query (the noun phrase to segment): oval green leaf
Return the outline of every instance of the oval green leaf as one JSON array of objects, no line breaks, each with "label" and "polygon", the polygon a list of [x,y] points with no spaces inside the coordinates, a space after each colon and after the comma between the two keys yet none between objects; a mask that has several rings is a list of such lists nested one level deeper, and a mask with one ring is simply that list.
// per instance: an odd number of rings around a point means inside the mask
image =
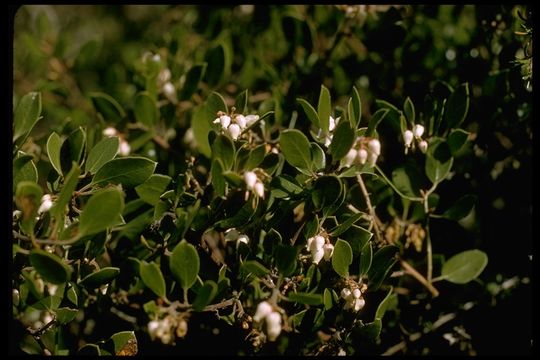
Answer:
[{"label": "oval green leaf", "polygon": [[287,294],[288,299],[295,302],[303,304],[312,305],[319,305],[323,303],[323,297],[321,294],[317,294],[300,292],[291,292]]},{"label": "oval green leaf", "polygon": [[14,127],[13,140],[14,142],[23,136],[23,140],[27,136],[40,118],[42,105],[41,104],[41,93],[37,92],[30,92],[22,97],[14,111]]},{"label": "oval green leaf", "polygon": [[62,143],[60,136],[54,131],[49,137],[46,144],[47,154],[50,162],[52,166],[56,171],[60,175],[64,174],[62,172],[60,158],[60,154]]},{"label": "oval green leaf", "polygon": [[317,110],[319,119],[319,124],[322,131],[323,137],[329,133],[329,126],[330,120],[329,120],[331,113],[331,99],[329,90],[322,84],[319,96],[318,106]]},{"label": "oval green leaf", "polygon": [[141,261],[139,269],[141,278],[145,285],[153,291],[157,295],[163,298],[166,294],[166,286],[164,278],[162,273],[158,265],[153,262],[149,263],[145,261]]},{"label": "oval green leaf", "polygon": [[81,280],[80,285],[81,285],[89,289],[94,289],[99,287],[102,285],[110,283],[115,277],[119,275],[120,269],[116,267],[106,267],[99,270],[88,275]]},{"label": "oval green leaf", "polygon": [[118,102],[113,98],[109,95],[99,92],[91,92],[90,95],[91,100],[96,110],[102,115],[103,119],[107,122],[114,122],[118,123],[124,118],[126,114],[124,110]]},{"label": "oval green leaf", "polygon": [[450,282],[458,284],[465,284],[479,276],[486,266],[488,262],[488,256],[480,250],[475,249],[471,250],[465,251],[455,255],[445,262],[442,268],[442,272],[441,278]]},{"label": "oval green leaf", "polygon": [[74,191],[79,181],[80,169],[77,164],[73,164],[70,171],[64,179],[64,183],[57,200],[54,204],[50,211],[51,215],[52,216],[57,218],[57,222],[61,220],[60,217],[64,215],[65,209],[72,197]]},{"label": "oval green leaf", "polygon": [[202,311],[207,305],[211,303],[217,293],[218,288],[217,284],[213,281],[207,279],[198,291],[197,295],[193,303],[193,309],[196,311]]},{"label": "oval green leaf", "polygon": [[107,188],[96,193],[90,197],[80,216],[78,237],[80,237],[94,234],[102,231],[118,223],[118,219],[124,208],[124,203],[123,194],[118,188]]},{"label": "oval green leaf", "polygon": [[153,127],[157,122],[159,118],[159,111],[157,106],[153,98],[146,92],[141,92],[135,97],[134,106],[134,113],[136,121],[148,127]]},{"label": "oval green leaf", "polygon": [[35,249],[30,252],[29,257],[30,263],[45,281],[55,284],[61,284],[66,282],[70,279],[72,272],[72,268],[63,262],[57,255],[39,249]]},{"label": "oval green leaf", "polygon": [[299,102],[302,107],[308,118],[312,123],[314,125],[318,128],[320,127],[319,121],[319,117],[316,110],[313,107],[310,103],[303,99],[299,98],[296,100]]},{"label": "oval green leaf", "polygon": [[334,131],[332,141],[329,147],[329,151],[332,156],[334,161],[338,161],[342,158],[348,153],[352,146],[355,140],[355,131],[351,127],[349,122],[341,120],[338,124]]},{"label": "oval green leaf", "polygon": [[119,184],[126,188],[137,186],[147,180],[153,173],[157,165],[157,163],[146,158],[125,157],[127,158],[112,159],[101,166],[92,179],[92,183],[104,185],[108,183]]},{"label": "oval green leaf", "polygon": [[169,266],[172,273],[179,282],[181,287],[188,290],[196,281],[200,265],[200,261],[199,256],[195,247],[184,239],[178,244],[176,246],[169,259]]},{"label": "oval green leaf", "polygon": [[309,142],[306,136],[298,130],[294,129],[289,129],[280,134],[280,146],[287,162],[296,167],[305,170],[309,170],[311,167],[311,150]]},{"label": "oval green leaf", "polygon": [[332,257],[332,266],[335,271],[342,277],[346,278],[349,274],[349,266],[352,262],[353,256],[352,249],[348,242],[338,239],[334,247],[334,251]]},{"label": "oval green leaf", "polygon": [[93,147],[88,156],[85,166],[85,170],[91,174],[95,174],[105,163],[113,159],[117,155],[119,147],[119,141],[118,137],[108,137],[104,138]]},{"label": "oval green leaf", "polygon": [[157,205],[160,200],[161,196],[165,191],[172,179],[169,176],[160,174],[153,174],[143,183],[134,188],[139,197],[146,202],[151,205]]}]

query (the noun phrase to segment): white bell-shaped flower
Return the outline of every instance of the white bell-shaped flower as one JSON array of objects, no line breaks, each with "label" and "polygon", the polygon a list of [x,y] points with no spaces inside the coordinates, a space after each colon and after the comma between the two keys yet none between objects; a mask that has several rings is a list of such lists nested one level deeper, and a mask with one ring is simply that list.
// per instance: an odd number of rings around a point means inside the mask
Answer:
[{"label": "white bell-shaped flower", "polygon": [[258,181],[257,181],[254,186],[254,191],[257,196],[263,199],[264,199],[264,194],[265,190],[264,189],[264,185],[262,182]]},{"label": "white bell-shaped flower", "polygon": [[227,129],[229,126],[231,122],[231,120],[230,116],[226,115],[221,115],[219,118],[222,129]]},{"label": "white bell-shaped flower", "polygon": [[248,171],[244,173],[244,180],[248,189],[253,189],[254,186],[258,180],[257,176],[254,172],[250,171]]},{"label": "white bell-shaped flower", "polygon": [[108,127],[104,129],[102,133],[104,133],[102,134],[108,137],[111,137],[117,135],[117,130],[113,127]]},{"label": "white bell-shaped flower", "polygon": [[413,132],[409,130],[406,130],[403,135],[404,138],[404,142],[406,147],[410,147],[412,143],[413,137]]},{"label": "white bell-shaped flower", "polygon": [[375,139],[371,139],[368,143],[368,147],[370,151],[378,156],[379,154],[380,156],[381,146],[379,140]]},{"label": "white bell-shaped flower", "polygon": [[38,214],[41,214],[49,210],[53,205],[53,203],[51,199],[51,195],[47,194],[46,194],[42,197],[40,206],[38,210]]},{"label": "white bell-shaped flower", "polygon": [[256,312],[253,318],[254,321],[259,322],[266,318],[269,314],[273,312],[273,308],[272,307],[267,301],[264,301],[258,304]]},{"label": "white bell-shaped flower", "polygon": [[324,256],[324,249],[323,247],[325,243],[325,240],[323,236],[319,235],[318,234],[310,244],[310,250],[312,257],[312,261],[317,265]]},{"label": "white bell-shaped flower", "polygon": [[358,154],[358,151],[355,149],[353,148],[349,150],[344,159],[344,164],[347,166],[351,166],[355,160]]},{"label": "white bell-shaped flower", "polygon": [[348,300],[350,298],[352,294],[350,289],[348,288],[343,288],[341,291],[341,297],[346,300]]},{"label": "white bell-shaped flower", "polygon": [[231,137],[233,140],[237,140],[241,132],[240,126],[236,124],[232,124],[228,126],[228,131],[231,136]]},{"label": "white bell-shaped flower", "polygon": [[248,245],[249,241],[249,237],[247,235],[243,234],[238,237],[238,239],[237,246],[239,243],[243,243],[247,245]]},{"label": "white bell-shaped flower", "polygon": [[378,155],[372,152],[371,151],[368,155],[368,162],[370,166],[374,166],[376,163],[378,156]]},{"label": "white bell-shaped flower", "polygon": [[420,139],[423,134],[425,129],[423,128],[425,127],[419,124],[416,124],[413,128],[413,132],[415,137]]},{"label": "white bell-shaped flower", "polygon": [[235,122],[239,125],[242,130],[246,128],[247,126],[247,121],[244,115],[238,114],[240,115],[236,115],[235,120]]},{"label": "white bell-shaped flower", "polygon": [[357,299],[361,297],[361,293],[360,289],[356,288],[357,289],[354,289],[352,293],[354,297],[355,298]]},{"label": "white bell-shaped flower", "polygon": [[354,300],[354,311],[358,311],[362,309],[365,305],[365,301],[363,297]]},{"label": "white bell-shaped flower", "polygon": [[368,157],[368,153],[365,149],[361,148],[363,149],[358,150],[358,162],[363,165],[364,164],[366,163]]},{"label": "white bell-shaped flower", "polygon": [[332,244],[328,243],[323,246],[324,254],[324,259],[328,261],[332,257],[334,249],[334,247]]},{"label": "white bell-shaped flower", "polygon": [[267,334],[269,341],[275,341],[279,335],[282,329],[281,321],[281,315],[277,312],[271,312],[266,318],[267,330]]},{"label": "white bell-shaped flower", "polygon": [[423,152],[421,153],[426,153],[427,151],[428,145],[427,141],[423,140],[418,143],[418,148]]},{"label": "white bell-shaped flower", "polygon": [[162,90],[166,97],[170,99],[175,97],[176,94],[174,85],[170,82],[168,82],[164,84]]},{"label": "white bell-shaped flower", "polygon": [[123,139],[121,139],[119,143],[119,146],[118,153],[123,156],[126,156],[130,154],[131,148],[128,142]]},{"label": "white bell-shaped flower", "polygon": [[245,115],[246,124],[247,126],[251,126],[254,123],[259,119],[259,115],[247,115],[246,117]]}]

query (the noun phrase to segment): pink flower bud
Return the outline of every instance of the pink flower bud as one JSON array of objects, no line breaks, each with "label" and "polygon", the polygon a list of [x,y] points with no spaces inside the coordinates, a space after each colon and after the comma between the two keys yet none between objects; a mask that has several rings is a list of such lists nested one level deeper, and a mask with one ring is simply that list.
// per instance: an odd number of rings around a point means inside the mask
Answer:
[{"label": "pink flower bud", "polygon": [[233,140],[237,140],[241,132],[240,126],[236,124],[232,124],[228,127],[228,131],[231,136]]}]

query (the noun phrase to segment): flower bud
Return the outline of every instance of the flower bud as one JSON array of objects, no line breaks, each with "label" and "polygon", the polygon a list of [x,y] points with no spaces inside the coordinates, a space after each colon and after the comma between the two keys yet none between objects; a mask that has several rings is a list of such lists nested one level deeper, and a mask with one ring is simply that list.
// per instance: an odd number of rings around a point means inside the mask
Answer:
[{"label": "flower bud", "polygon": [[353,148],[349,150],[344,159],[344,164],[347,166],[351,166],[356,158],[358,154],[358,151],[355,149]]},{"label": "flower bud", "polygon": [[369,165],[373,167],[376,163],[378,156],[378,155],[372,152],[368,154],[368,161]]},{"label": "flower bud", "polygon": [[248,171],[244,173],[244,180],[248,189],[252,189],[256,183],[258,179],[257,180],[257,176],[254,172],[250,171]]},{"label": "flower bud", "polygon": [[404,133],[404,138],[405,146],[408,147],[411,145],[413,138],[413,132],[409,130],[406,130]]},{"label": "flower bud", "polygon": [[230,116],[226,115],[222,115],[219,117],[222,128],[224,129],[228,128],[231,122],[231,120]]},{"label": "flower bud", "polygon": [[165,68],[161,70],[158,75],[158,81],[161,83],[168,83],[171,78],[171,73],[169,69],[167,68]]},{"label": "flower bud", "polygon": [[233,140],[237,140],[241,132],[240,127],[236,124],[231,124],[228,128],[229,133],[231,136]]},{"label": "flower bud", "polygon": [[323,246],[324,254],[324,259],[328,261],[332,256],[334,250],[334,246],[333,245],[328,243]]},{"label": "flower bud", "polygon": [[102,133],[104,133],[102,134],[108,137],[111,137],[117,135],[117,130],[113,127],[108,127],[104,129]]},{"label": "flower bud", "polygon": [[258,181],[257,181],[254,186],[254,191],[257,196],[263,199],[264,199],[264,186],[262,182]]},{"label": "flower bud", "polygon": [[364,149],[360,149],[359,151],[358,149],[358,160],[361,165],[365,164],[368,156],[368,152]]},{"label": "flower bud", "polygon": [[346,300],[350,298],[351,294],[351,290],[348,288],[343,288],[341,291],[341,297]]},{"label": "flower bud", "polygon": [[358,311],[362,309],[365,305],[365,301],[364,298],[359,298],[354,300],[354,311]]},{"label": "flower bud", "polygon": [[246,118],[242,115],[240,114],[235,117],[235,120],[236,122],[240,127],[242,129],[246,128],[247,124]]},{"label": "flower bud", "polygon": [[421,153],[426,153],[428,146],[428,145],[427,141],[423,140],[418,143],[418,148],[423,152]]},{"label": "flower bud", "polygon": [[414,136],[417,138],[419,138],[423,135],[424,131],[424,127],[421,125],[418,124],[414,126],[413,129]]},{"label": "flower bud", "polygon": [[129,155],[131,150],[131,148],[128,142],[122,139],[121,138],[119,145],[119,149],[118,151],[120,155],[125,156]]},{"label": "flower bud", "polygon": [[315,237],[313,243],[312,241],[311,248],[314,249],[322,249],[325,243],[325,239],[323,236],[319,235],[318,235],[316,236]]},{"label": "flower bud", "polygon": [[174,85],[170,82],[168,82],[164,84],[162,90],[166,97],[170,99],[175,97],[175,89]]},{"label": "flower bud", "polygon": [[360,289],[357,288],[353,290],[352,295],[353,293],[354,298],[359,299],[361,297],[361,293]]},{"label": "flower bud", "polygon": [[324,253],[325,253],[323,248],[316,248],[312,247],[311,250],[312,262],[316,264],[318,264],[322,259],[324,257]]},{"label": "flower bud", "polygon": [[51,197],[49,194],[45,194],[42,198],[41,200],[41,204],[38,210],[38,214],[42,214],[42,213],[47,211],[53,206],[53,202],[51,201]]},{"label": "flower bud", "polygon": [[183,318],[179,323],[176,329],[176,336],[179,338],[184,338],[187,333],[188,328],[187,323]]},{"label": "flower bud", "polygon": [[259,115],[246,115],[245,118],[247,126],[251,126],[254,123],[259,119]]},{"label": "flower bud", "polygon": [[330,132],[334,130],[337,123],[336,119],[334,119],[331,115],[329,118],[329,130]]},{"label": "flower bud", "polygon": [[311,237],[307,239],[306,249],[309,250],[311,249],[311,244],[313,243],[314,239],[314,237]]},{"label": "flower bud", "polygon": [[264,302],[259,303],[255,314],[253,317],[253,321],[259,322],[266,318],[269,314],[273,312],[273,308],[272,307],[267,301],[262,301]]},{"label": "flower bud", "polygon": [[281,324],[281,316],[279,313],[275,312],[271,312],[266,318],[267,328],[267,335],[269,340],[271,341],[275,341],[279,335],[282,329]]},{"label": "flower bud", "polygon": [[379,154],[380,156],[381,145],[378,139],[371,139],[368,143],[368,147],[370,151],[378,156]]},{"label": "flower bud", "polygon": [[149,322],[147,326],[148,328],[148,332],[151,337],[152,338],[156,337],[158,329],[159,329],[160,325],[158,321],[157,320],[153,320]]}]

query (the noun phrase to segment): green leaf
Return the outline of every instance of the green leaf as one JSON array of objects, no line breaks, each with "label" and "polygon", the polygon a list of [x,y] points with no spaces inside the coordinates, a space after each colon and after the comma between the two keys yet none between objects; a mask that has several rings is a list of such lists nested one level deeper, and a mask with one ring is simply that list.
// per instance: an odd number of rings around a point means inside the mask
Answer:
[{"label": "green leaf", "polygon": [[295,129],[288,129],[281,133],[280,138],[280,146],[287,162],[300,169],[307,170],[311,169],[311,150],[309,142],[306,136],[301,132]]},{"label": "green leaf", "polygon": [[202,154],[208,158],[210,158],[211,154],[211,150],[210,145],[208,141],[208,135],[212,128],[211,122],[216,118],[216,114],[209,113],[205,106],[200,106],[194,109],[193,114],[191,118],[191,126],[197,146],[198,151]]},{"label": "green leaf", "polygon": [[319,120],[319,116],[316,111],[310,103],[303,99],[299,98],[297,98],[298,103],[299,102],[311,123],[317,127],[318,128],[320,128]]},{"label": "green leaf", "polygon": [[57,200],[54,204],[50,211],[51,216],[55,217],[57,221],[61,221],[65,213],[66,207],[69,203],[75,190],[79,180],[80,170],[79,166],[77,164],[73,164],[70,171],[65,177],[63,186],[60,192]]},{"label": "green leaf", "polygon": [[157,105],[155,101],[148,92],[141,92],[135,97],[134,104],[134,113],[136,121],[150,128],[156,124],[159,119],[159,111]]},{"label": "green leaf", "polygon": [[207,51],[204,59],[207,64],[207,68],[205,74],[206,82],[212,86],[215,86],[230,73],[230,64],[228,61],[225,46],[224,44],[218,44]]},{"label": "green leaf", "polygon": [[79,127],[71,133],[68,137],[63,143],[61,147],[60,154],[60,162],[63,174],[69,172],[74,162],[78,164],[84,159],[83,155],[85,151],[86,143],[86,133],[82,127]]},{"label": "green leaf", "polygon": [[117,155],[119,147],[119,141],[118,137],[106,137],[96,144],[89,153],[85,165],[85,170],[91,174],[95,174],[105,163],[113,159]]},{"label": "green leaf", "polygon": [[34,233],[35,218],[41,202],[42,190],[35,182],[29,181],[20,181],[17,185],[15,195],[15,199],[17,207],[22,213],[22,219],[20,223],[21,230],[23,230],[28,235],[33,235]]},{"label": "green leaf", "polygon": [[120,274],[120,269],[116,267],[105,267],[88,275],[81,280],[80,284],[86,288],[90,289],[94,289],[109,283],[116,277]]},{"label": "green leaf", "polygon": [[396,256],[399,250],[397,246],[389,245],[381,248],[374,254],[372,262],[371,267],[368,272],[369,285],[368,286],[369,291],[376,291],[380,286],[394,265],[397,261]]},{"label": "green leaf", "polygon": [[64,325],[74,320],[78,312],[78,309],[73,309],[66,307],[61,307],[63,308],[58,308],[56,311],[56,320],[59,324]]},{"label": "green leaf", "polygon": [[343,233],[341,237],[348,242],[351,246],[353,250],[353,256],[355,257],[360,256],[362,250],[366,243],[370,240],[373,235],[371,232],[357,225],[353,225]]},{"label": "green leaf", "polygon": [[118,188],[106,188],[92,195],[85,206],[80,216],[78,237],[80,237],[95,234],[115,225],[124,208],[124,194]]},{"label": "green leaf", "polygon": [[193,303],[193,309],[196,311],[202,311],[207,305],[211,303],[217,293],[218,289],[217,284],[213,281],[207,280],[199,290],[195,299]]},{"label": "green leaf", "polygon": [[69,283],[71,284],[66,292],[66,296],[69,301],[76,306],[78,306],[78,299],[77,290],[75,289],[75,285],[72,284],[74,283]]},{"label": "green leaf", "polygon": [[353,85],[353,93],[349,103],[349,119],[351,123],[353,128],[358,128],[361,122],[362,110],[360,97],[357,89]]},{"label": "green leaf", "polygon": [[334,134],[331,143],[329,147],[329,151],[332,156],[334,161],[338,161],[344,157],[348,153],[352,146],[356,138],[354,129],[350,128],[350,123],[346,121],[340,121],[334,130]]},{"label": "green leaf", "polygon": [[468,139],[468,137],[470,133],[462,129],[453,129],[450,133],[447,140],[452,156],[455,156],[461,149]]},{"label": "green leaf", "polygon": [[71,278],[72,268],[63,262],[57,255],[39,249],[35,249],[30,252],[29,259],[30,263],[45,281],[55,284],[61,284],[66,282]]},{"label": "green leaf", "polygon": [[248,94],[248,90],[247,89],[243,91],[236,97],[235,102],[236,112],[241,114],[245,114],[247,112],[248,98],[249,98]]},{"label": "green leaf", "polygon": [[226,229],[236,227],[240,227],[246,225],[255,213],[255,209],[253,209],[251,202],[246,202],[238,212],[231,217],[227,218],[216,223],[215,225]]},{"label": "green leaf", "polygon": [[342,277],[346,278],[349,274],[349,266],[352,262],[353,256],[352,249],[348,242],[338,239],[334,247],[334,251],[332,257],[332,266],[335,271]]},{"label": "green leaf", "polygon": [[257,167],[263,160],[266,154],[266,144],[261,144],[249,152],[248,158],[244,167],[245,170],[251,170]]},{"label": "green leaf", "polygon": [[200,266],[200,261],[199,256],[195,247],[184,239],[176,245],[169,259],[169,266],[172,273],[182,288],[187,289],[191,288],[196,281]]},{"label": "green leaf", "polygon": [[166,296],[166,286],[164,278],[159,266],[153,262],[149,263],[145,261],[141,261],[139,269],[141,278],[145,285],[149,288],[158,296],[162,298]]},{"label": "green leaf", "polygon": [[100,113],[106,122],[113,122],[117,123],[121,121],[126,115],[125,111],[117,101],[109,95],[99,92],[93,92],[89,94],[89,95],[96,111]]},{"label": "green leaf", "polygon": [[415,108],[413,103],[409,96],[407,97],[405,101],[403,106],[405,115],[410,124],[416,124],[415,119]]},{"label": "green leaf", "polygon": [[419,189],[416,175],[411,167],[406,166],[404,167],[399,167],[393,170],[392,175],[392,182],[401,193],[405,195],[410,197],[414,197],[418,196]]},{"label": "green leaf", "polygon": [[215,191],[217,195],[222,197],[225,196],[226,189],[226,185],[225,180],[223,175],[224,171],[224,167],[220,159],[213,159],[211,167],[211,177],[213,186]]},{"label": "green leaf", "polygon": [[234,162],[235,154],[235,147],[232,139],[225,135],[221,134],[220,133],[211,146],[212,150],[212,159],[219,159],[223,166],[223,170],[230,170]]},{"label": "green leaf", "polygon": [[288,299],[295,302],[303,304],[312,305],[319,305],[323,303],[323,297],[321,294],[317,294],[300,292],[291,292],[287,294]]},{"label": "green leaf", "polygon": [[393,287],[391,286],[386,296],[385,297],[378,306],[375,315],[375,319],[379,319],[382,320],[385,313],[391,300],[392,295],[393,291]]},{"label": "green leaf", "polygon": [[227,182],[233,186],[238,187],[242,187],[244,183],[244,178],[235,172],[231,171],[224,171],[222,175],[223,175],[223,177]]},{"label": "green leaf", "polygon": [[111,355],[132,356],[137,355],[138,349],[138,343],[134,331],[123,331],[115,334],[110,337],[110,341],[113,341],[114,352],[115,353]]},{"label": "green leaf", "polygon": [[324,150],[320,147],[320,145],[314,142],[311,142],[310,145],[311,149],[312,167],[311,166],[312,171],[319,171],[325,168],[326,166],[326,158]]},{"label": "green leaf", "polygon": [[293,246],[278,244],[275,248],[274,258],[276,266],[281,274],[286,277],[291,275],[295,270],[297,266],[297,261],[296,263],[297,255],[297,248]]},{"label": "green leaf", "polygon": [[443,125],[447,129],[457,128],[462,124],[465,119],[468,112],[469,104],[469,90],[468,83],[466,83],[461,85],[453,91],[445,105],[445,110],[443,120]]},{"label": "green leaf", "polygon": [[331,99],[330,94],[327,88],[322,84],[321,87],[319,98],[317,111],[318,113],[320,127],[322,130],[322,135],[325,136],[329,133],[329,124],[330,120],[329,120],[331,113]]},{"label": "green leaf", "polygon": [[59,135],[54,131],[49,137],[46,144],[47,154],[50,162],[52,166],[56,171],[60,175],[64,174],[62,172],[60,157],[62,141]]},{"label": "green leaf", "polygon": [[358,220],[365,214],[360,212],[359,213],[353,214],[340,224],[331,230],[330,229],[329,235],[333,237],[337,237],[339,236],[347,230]]},{"label": "green leaf", "polygon": [[332,175],[324,176],[317,179],[314,183],[313,188],[311,192],[311,198],[314,205],[317,210],[329,207],[339,201],[340,201],[343,190],[343,183],[336,176]]},{"label": "green leaf", "polygon": [[247,275],[251,273],[252,274],[259,278],[264,276],[269,273],[270,273],[270,270],[264,266],[259,262],[255,260],[246,260],[248,261],[244,261],[241,265],[241,272]]},{"label": "green leaf", "polygon": [[373,258],[373,251],[372,247],[371,242],[367,241],[361,250],[360,257],[359,277],[368,274],[369,270],[370,270]]},{"label": "green leaf", "polygon": [[99,347],[95,344],[88,343],[83,346],[77,351],[77,355],[82,355],[99,356],[101,355],[101,351]]},{"label": "green leaf", "polygon": [[[30,155],[19,155],[13,162],[13,191],[15,191],[18,183],[23,181],[38,182],[38,172],[36,167],[32,159],[34,158]],[[20,151],[19,154],[23,154]]]},{"label": "green leaf", "polygon": [[457,221],[463,218],[468,215],[477,202],[478,198],[476,195],[467,194],[455,202],[453,206],[446,210],[442,215],[442,217],[452,220]]},{"label": "green leaf", "polygon": [[323,295],[323,302],[325,309],[325,310],[329,310],[333,307],[339,302],[339,298],[336,292],[332,289],[325,288]]},{"label": "green leaf", "polygon": [[478,277],[482,273],[488,262],[488,256],[480,250],[475,249],[473,250],[468,250],[455,255],[445,262],[442,268],[442,272],[441,278],[450,282],[458,284],[465,284]]},{"label": "green leaf", "polygon": [[153,173],[157,165],[157,163],[146,158],[134,157],[126,157],[111,160],[102,165],[92,179],[92,183],[105,185],[109,183],[120,184],[126,188],[134,187],[146,181]]},{"label": "green leaf", "polygon": [[20,138],[25,139],[40,118],[42,106],[41,101],[41,93],[37,92],[30,92],[22,97],[14,111],[14,119],[13,123],[14,127],[13,138],[13,143]]},{"label": "green leaf", "polygon": [[228,108],[224,99],[220,94],[214,91],[207,98],[205,102],[205,106],[210,113],[211,113],[213,117],[211,120],[212,121],[217,117],[217,113],[218,111],[222,111],[226,113],[228,113]]},{"label": "green leaf", "polygon": [[197,64],[190,68],[190,69],[186,74],[186,79],[181,93],[180,100],[189,100],[196,91],[199,83],[203,77],[206,71],[207,66],[206,62],[202,64]]},{"label": "green leaf", "polygon": [[358,328],[354,328],[356,329],[352,330],[362,338],[366,338],[370,340],[374,340],[379,337],[380,333],[382,329],[382,321],[379,319],[375,319],[375,321],[366,324]]},{"label": "green leaf", "polygon": [[366,131],[364,136],[369,137],[373,136],[374,132],[376,129],[378,125],[386,116],[390,111],[391,110],[385,109],[378,109],[372,116],[370,120],[368,125],[368,129]]},{"label": "green leaf", "polygon": [[452,167],[454,158],[451,155],[450,149],[448,143],[445,141],[440,141],[431,145],[428,149],[426,156],[425,171],[427,176],[433,184],[443,181]]},{"label": "green leaf", "polygon": [[170,176],[159,174],[153,174],[143,183],[135,187],[135,190],[139,197],[147,203],[155,206],[160,200],[161,195],[164,193],[167,187],[172,180]]}]

